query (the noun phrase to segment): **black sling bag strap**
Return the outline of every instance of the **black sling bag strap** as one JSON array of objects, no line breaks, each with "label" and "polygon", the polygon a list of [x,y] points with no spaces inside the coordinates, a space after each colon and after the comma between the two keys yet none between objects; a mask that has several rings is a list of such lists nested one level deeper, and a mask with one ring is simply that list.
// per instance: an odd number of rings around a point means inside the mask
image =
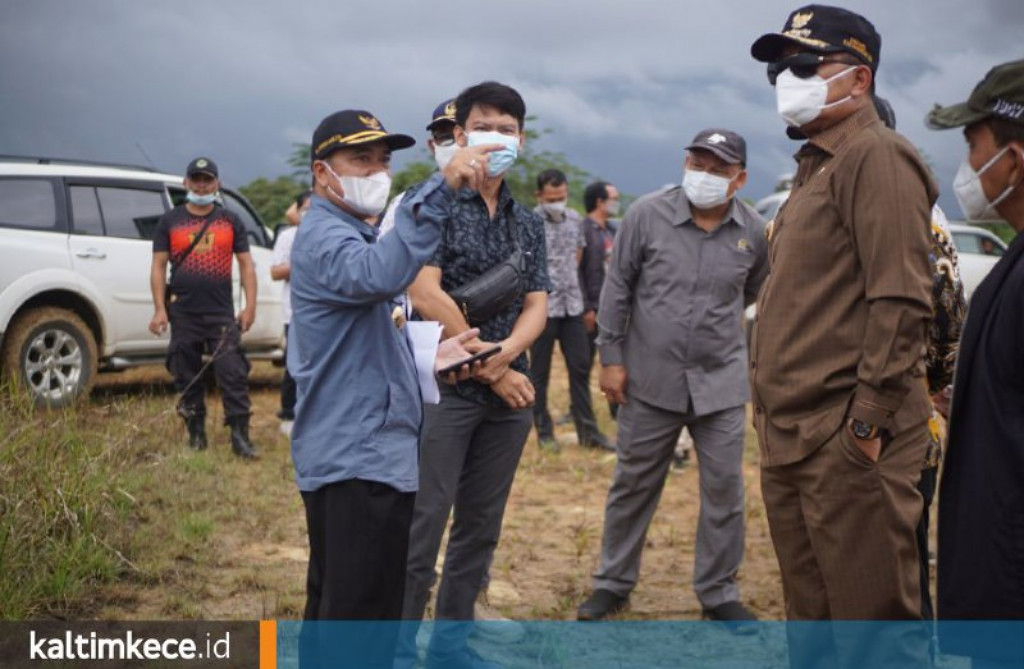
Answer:
[{"label": "black sling bag strap", "polygon": [[204,237],[209,227],[214,220],[217,207],[207,216],[207,219],[200,231],[194,237],[190,245],[178,259],[171,258],[171,263],[170,276],[165,288],[165,309],[170,302],[173,292],[172,288],[174,276],[177,270],[189,256]]}]

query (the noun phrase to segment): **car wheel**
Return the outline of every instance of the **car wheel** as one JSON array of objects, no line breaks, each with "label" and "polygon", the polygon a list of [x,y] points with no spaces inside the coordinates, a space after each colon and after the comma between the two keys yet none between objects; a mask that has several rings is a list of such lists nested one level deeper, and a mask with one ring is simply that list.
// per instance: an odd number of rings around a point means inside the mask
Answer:
[{"label": "car wheel", "polygon": [[97,347],[93,334],[81,318],[70,310],[53,307],[32,309],[18,317],[7,332],[4,341],[2,357],[4,371],[7,378],[16,378],[18,385],[30,393],[38,406],[54,408],[69,406],[78,396],[86,395],[97,373]]}]

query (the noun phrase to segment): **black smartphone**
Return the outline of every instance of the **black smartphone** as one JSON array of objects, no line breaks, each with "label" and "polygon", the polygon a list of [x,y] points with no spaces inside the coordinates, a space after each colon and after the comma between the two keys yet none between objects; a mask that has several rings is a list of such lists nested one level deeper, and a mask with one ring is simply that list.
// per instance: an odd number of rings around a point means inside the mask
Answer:
[{"label": "black smartphone", "polygon": [[470,365],[475,362],[486,360],[501,351],[501,345],[495,346],[473,355],[442,369],[437,372],[437,376],[446,376],[453,372],[457,373],[463,365]]}]

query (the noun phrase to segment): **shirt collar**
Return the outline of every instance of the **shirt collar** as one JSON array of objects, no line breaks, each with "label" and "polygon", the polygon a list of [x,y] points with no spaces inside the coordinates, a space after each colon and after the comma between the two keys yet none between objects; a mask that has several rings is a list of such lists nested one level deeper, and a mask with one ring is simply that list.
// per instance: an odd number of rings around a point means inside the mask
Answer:
[{"label": "shirt collar", "polygon": [[863,128],[881,122],[873,105],[867,105],[811,138],[805,146],[811,145],[834,156],[850,138]]},{"label": "shirt collar", "polygon": [[[508,207],[512,202],[512,198],[510,190],[506,182],[503,179],[499,190],[498,205],[498,209],[502,210]],[[483,200],[478,191],[467,188],[460,188],[457,195],[460,200],[466,201],[478,198],[483,204]]]},{"label": "shirt collar", "polygon": [[338,219],[354,228],[359,234],[369,241],[374,240],[379,234],[379,229],[375,226],[355,217],[339,208],[324,197],[314,194],[311,198],[311,211],[321,211],[334,218]]},{"label": "shirt collar", "polygon": [[567,207],[563,213],[563,217],[559,220],[552,219],[543,208],[542,206],[538,205],[534,207],[533,212],[537,214],[546,223],[557,225],[568,222],[577,222],[581,221],[576,211]]},{"label": "shirt collar", "polygon": [[[689,223],[694,224],[690,205],[686,196],[684,190],[681,186],[677,186],[672,189],[677,191],[675,206],[675,218],[673,224],[679,226]],[[737,207],[735,194],[734,194],[726,211],[722,221],[722,225],[733,222],[742,227],[747,226],[740,216],[739,218],[736,214]]]}]

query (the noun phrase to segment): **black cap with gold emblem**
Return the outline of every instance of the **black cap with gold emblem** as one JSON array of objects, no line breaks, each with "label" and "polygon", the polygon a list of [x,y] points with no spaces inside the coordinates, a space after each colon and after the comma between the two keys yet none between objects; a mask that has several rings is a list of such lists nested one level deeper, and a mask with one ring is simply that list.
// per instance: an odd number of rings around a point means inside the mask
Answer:
[{"label": "black cap with gold emblem", "polygon": [[455,99],[451,98],[439,104],[435,109],[433,113],[431,122],[426,126],[426,130],[431,131],[438,125],[442,123],[448,123],[455,124]]},{"label": "black cap with gold emblem", "polygon": [[751,53],[755,59],[764,62],[775,62],[781,59],[782,50],[787,46],[795,45],[804,49],[822,53],[844,52],[853,55],[873,70],[877,69],[880,56],[881,38],[871,23],[861,15],[842,8],[824,5],[807,5],[791,13],[782,31],[763,35],[752,44]]},{"label": "black cap with gold emblem", "polygon": [[330,115],[321,121],[313,133],[311,149],[312,160],[322,160],[337,149],[384,140],[391,150],[405,149],[414,145],[415,141],[411,136],[400,134],[389,134],[376,117],[367,111],[359,110],[343,110]]},{"label": "black cap with gold emblem", "polygon": [[218,178],[218,166],[211,160],[204,157],[197,157],[188,164],[186,171],[186,176],[191,177],[197,174],[206,174],[214,178]]}]

